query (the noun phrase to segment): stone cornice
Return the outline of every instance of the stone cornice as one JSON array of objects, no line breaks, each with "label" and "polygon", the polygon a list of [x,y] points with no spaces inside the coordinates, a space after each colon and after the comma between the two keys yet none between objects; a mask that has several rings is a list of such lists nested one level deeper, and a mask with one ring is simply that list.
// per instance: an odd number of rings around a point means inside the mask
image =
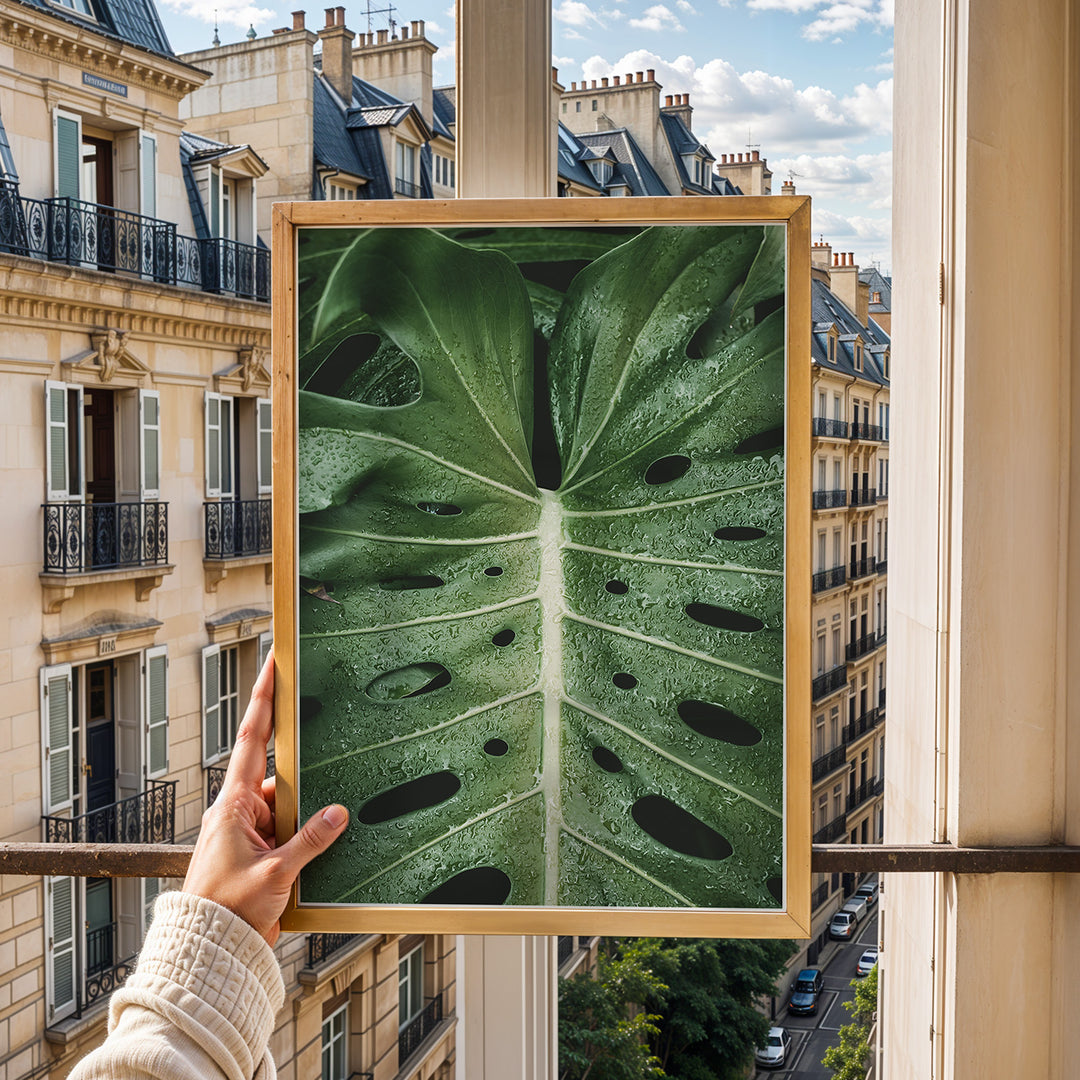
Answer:
[{"label": "stone cornice", "polygon": [[0,8],[0,38],[18,48],[64,62],[128,85],[136,85],[180,100],[205,82],[210,74],[179,60],[169,58],[105,36],[90,23],[82,25],[64,17],[60,10],[55,17],[47,12],[28,7],[3,4]]}]

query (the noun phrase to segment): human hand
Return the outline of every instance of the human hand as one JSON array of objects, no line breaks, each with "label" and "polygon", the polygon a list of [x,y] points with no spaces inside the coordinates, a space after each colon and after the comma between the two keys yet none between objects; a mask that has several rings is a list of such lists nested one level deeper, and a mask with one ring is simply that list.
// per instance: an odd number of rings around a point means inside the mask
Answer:
[{"label": "human hand", "polygon": [[217,902],[248,922],[272,946],[280,934],[280,917],[299,871],[343,833],[349,815],[344,807],[334,804],[318,812],[281,848],[275,846],[275,777],[265,778],[266,746],[273,729],[274,662],[272,650],[253,688],[250,701],[239,729],[226,775],[216,801],[203,815],[201,828],[183,885],[183,891]]}]

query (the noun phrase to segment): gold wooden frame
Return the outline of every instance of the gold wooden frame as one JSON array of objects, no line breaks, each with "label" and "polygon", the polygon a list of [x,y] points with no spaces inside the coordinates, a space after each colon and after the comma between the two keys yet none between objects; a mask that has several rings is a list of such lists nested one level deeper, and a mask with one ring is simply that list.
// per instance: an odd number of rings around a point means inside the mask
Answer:
[{"label": "gold wooden frame", "polygon": [[810,931],[811,778],[810,773],[810,383],[810,200],[805,196],[715,198],[531,199],[279,203],[274,205],[272,229],[273,379],[273,559],[276,684],[276,826],[279,845],[296,833],[298,756],[296,643],[297,635],[299,516],[297,509],[298,433],[298,388],[294,378],[297,325],[297,230],[303,227],[418,226],[441,227],[538,225],[781,224],[786,225],[786,268],[787,372],[785,469],[784,728],[785,809],[784,818],[784,907],[776,910],[522,906],[346,905],[298,904],[295,884],[280,925],[287,931],[550,935],[566,933],[659,936],[738,937],[809,937]]}]

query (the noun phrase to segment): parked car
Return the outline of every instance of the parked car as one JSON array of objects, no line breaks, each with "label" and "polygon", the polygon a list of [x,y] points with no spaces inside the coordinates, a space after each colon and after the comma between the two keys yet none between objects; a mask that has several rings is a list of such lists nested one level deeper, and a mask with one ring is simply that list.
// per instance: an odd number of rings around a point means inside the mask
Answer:
[{"label": "parked car", "polygon": [[838,940],[848,940],[852,938],[856,928],[855,915],[847,911],[839,911],[834,914],[829,925],[829,934],[831,938]]},{"label": "parked car", "polygon": [[878,962],[878,948],[875,946],[866,949],[859,958],[856,969],[856,975],[860,977],[868,975]]},{"label": "parked car", "polygon": [[821,970],[816,968],[807,968],[799,972],[793,985],[788,1007],[789,1014],[811,1015],[817,1012],[818,1001],[823,985],[823,978]]},{"label": "parked car", "polygon": [[872,881],[861,884],[855,891],[854,896],[864,898],[868,906],[872,906],[877,902],[879,893],[879,885],[877,881]]},{"label": "parked car", "polygon": [[758,1066],[764,1068],[778,1068],[784,1065],[791,1048],[791,1036],[783,1027],[770,1027],[765,1044],[755,1050],[755,1061]]},{"label": "parked car", "polygon": [[866,916],[868,909],[865,898],[853,896],[844,904],[841,910],[849,912],[854,916],[856,924],[861,923]]}]

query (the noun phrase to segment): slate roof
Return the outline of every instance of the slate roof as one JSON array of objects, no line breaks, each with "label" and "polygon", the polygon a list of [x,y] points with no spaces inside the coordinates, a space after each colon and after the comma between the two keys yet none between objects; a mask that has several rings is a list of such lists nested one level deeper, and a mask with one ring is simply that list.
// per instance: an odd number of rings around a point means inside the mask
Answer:
[{"label": "slate roof", "polygon": [[456,100],[453,87],[434,88],[433,95],[434,129],[436,133],[450,139],[454,138],[449,129],[456,124]]},{"label": "slate roof", "polygon": [[719,194],[712,182],[711,178],[707,185],[695,182],[690,177],[683,160],[683,155],[701,153],[711,161],[714,157],[706,145],[695,137],[678,114],[661,111],[660,115],[661,125],[668,142],[679,178],[684,189],[702,194]]},{"label": "slate roof", "polygon": [[176,58],[152,0],[87,0],[97,20],[83,17],[73,10],[45,0],[17,0],[79,27],[91,29],[102,34],[171,58]]},{"label": "slate roof", "polygon": [[[319,73],[314,76],[313,123],[315,168],[334,169],[372,181],[377,173],[385,174],[385,165],[376,130],[366,133],[347,131],[344,121],[346,111],[343,102]],[[317,178],[313,182],[313,198],[324,198],[322,187]],[[390,197],[388,192],[380,197]]]},{"label": "slate roof", "polygon": [[627,129],[620,128],[606,131],[584,133],[575,135],[567,130],[567,135],[594,153],[596,147],[606,147],[611,151],[617,163],[609,187],[617,180],[624,180],[632,195],[666,195],[670,194],[653,167]]},{"label": "slate roof", "polygon": [[879,293],[881,297],[880,302],[871,302],[869,309],[871,313],[884,313],[891,312],[891,277],[886,277],[875,267],[859,271],[859,279],[868,285],[872,296],[875,293]]},{"label": "slate roof", "polygon": [[[884,374],[883,353],[890,347],[890,337],[871,319],[867,327],[860,324],[855,314],[830,291],[824,282],[814,278],[812,282],[812,310],[813,332],[811,338],[811,361],[825,369],[838,371],[849,376],[887,386],[889,381]],[[828,359],[827,332],[834,325],[840,338],[836,353],[836,363],[831,363]],[[853,345],[856,337],[860,337],[864,343],[863,370],[857,372],[854,366]]]}]

